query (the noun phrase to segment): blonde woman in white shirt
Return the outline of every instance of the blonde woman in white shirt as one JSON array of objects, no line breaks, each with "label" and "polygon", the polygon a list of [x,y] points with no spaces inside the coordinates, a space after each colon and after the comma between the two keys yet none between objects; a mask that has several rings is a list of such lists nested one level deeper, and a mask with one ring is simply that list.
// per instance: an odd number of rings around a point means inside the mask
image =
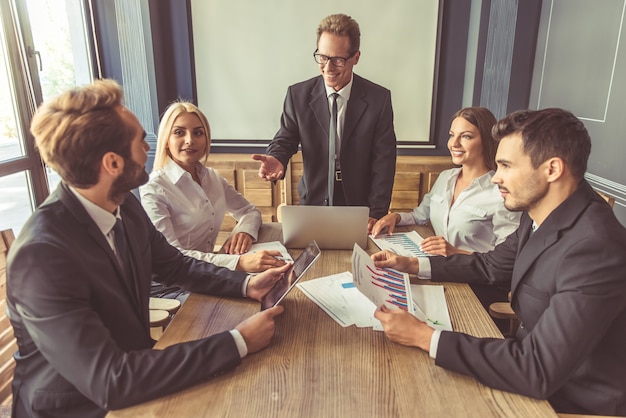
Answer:
[{"label": "blonde woman in white shirt", "polygon": [[[210,151],[210,126],[204,114],[190,102],[174,102],[167,108],[160,123],[154,164],[149,182],[140,188],[141,202],[155,226],[170,243],[186,255],[234,270],[257,272],[284,264],[278,251],[264,251],[244,255],[258,236],[258,231],[262,223],[260,211],[231,186],[217,171],[205,165]],[[216,239],[224,217],[227,212],[235,218],[237,225],[223,247],[225,254],[213,254]]]}]

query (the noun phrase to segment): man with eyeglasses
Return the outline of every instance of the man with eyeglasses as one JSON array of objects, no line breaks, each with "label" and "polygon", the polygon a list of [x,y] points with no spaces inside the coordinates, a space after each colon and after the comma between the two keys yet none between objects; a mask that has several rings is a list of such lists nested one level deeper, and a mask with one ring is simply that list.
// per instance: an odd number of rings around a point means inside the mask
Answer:
[{"label": "man with eyeglasses", "polygon": [[353,73],[353,67],[358,63],[360,56],[360,30],[357,22],[349,16],[343,14],[329,15],[321,21],[317,33],[317,48],[313,55],[320,68],[321,75],[289,87],[285,100],[280,129],[268,147],[265,155],[255,154],[252,158],[262,162],[258,175],[267,180],[274,181],[283,178],[289,160],[301,145],[304,167],[304,173],[298,185],[300,203],[306,205],[366,206],[370,208],[368,231],[378,219],[388,213],[395,173],[396,153],[396,138],[393,125],[393,114],[390,91]]}]

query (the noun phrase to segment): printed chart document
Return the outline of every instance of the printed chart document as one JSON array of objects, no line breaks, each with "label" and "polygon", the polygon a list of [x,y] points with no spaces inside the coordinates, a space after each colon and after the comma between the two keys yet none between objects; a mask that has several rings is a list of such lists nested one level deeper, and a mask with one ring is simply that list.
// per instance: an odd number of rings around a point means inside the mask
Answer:
[{"label": "printed chart document", "polygon": [[442,285],[411,285],[407,275],[386,269],[377,269],[368,254],[356,244],[352,260],[354,273],[346,272],[301,282],[296,285],[303,293],[323,310],[342,327],[353,325],[360,327],[371,327],[375,330],[382,331],[382,325],[374,316],[375,309],[383,303],[391,309],[405,309],[433,328],[444,330],[452,330],[451,322]]},{"label": "printed chart document", "polygon": [[384,305],[390,309],[402,309],[414,314],[415,310],[411,293],[410,283],[408,274],[389,269],[377,268],[368,253],[355,243],[352,257],[353,279],[356,287],[374,303],[377,307]]},{"label": "printed chart document", "polygon": [[334,320],[343,327],[354,325],[358,327],[372,327],[376,330],[382,330],[382,326],[378,320],[374,318],[374,314],[376,307],[371,301],[356,288],[353,282],[353,278],[351,272],[345,272],[332,275],[300,282],[296,285],[303,293],[329,315]]},{"label": "printed chart document", "polygon": [[411,257],[427,257],[431,255],[422,251],[420,245],[424,238],[419,235],[415,230],[410,232],[404,232],[382,235],[376,237],[370,236],[373,242],[382,250],[388,250],[400,255]]}]

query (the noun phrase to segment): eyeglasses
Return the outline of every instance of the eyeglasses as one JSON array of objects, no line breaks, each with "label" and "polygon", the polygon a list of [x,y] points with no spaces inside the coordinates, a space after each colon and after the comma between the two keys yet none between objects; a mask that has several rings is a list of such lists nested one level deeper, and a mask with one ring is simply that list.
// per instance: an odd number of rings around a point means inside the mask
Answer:
[{"label": "eyeglasses", "polygon": [[317,48],[313,55],[316,62],[321,65],[325,65],[329,62],[335,67],[345,67],[346,61],[354,56],[356,52],[347,57],[330,57],[326,55],[319,54]]}]

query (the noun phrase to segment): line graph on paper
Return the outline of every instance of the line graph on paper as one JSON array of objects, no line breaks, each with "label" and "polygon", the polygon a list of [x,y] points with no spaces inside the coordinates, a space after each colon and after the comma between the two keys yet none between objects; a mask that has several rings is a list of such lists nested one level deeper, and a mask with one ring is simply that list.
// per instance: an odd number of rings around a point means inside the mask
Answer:
[{"label": "line graph on paper", "polygon": [[417,232],[412,231],[410,232],[404,232],[382,235],[375,238],[371,236],[370,237],[381,250],[389,250],[397,254],[409,257],[429,257],[430,254],[423,252],[420,247],[420,244],[423,239]]}]

